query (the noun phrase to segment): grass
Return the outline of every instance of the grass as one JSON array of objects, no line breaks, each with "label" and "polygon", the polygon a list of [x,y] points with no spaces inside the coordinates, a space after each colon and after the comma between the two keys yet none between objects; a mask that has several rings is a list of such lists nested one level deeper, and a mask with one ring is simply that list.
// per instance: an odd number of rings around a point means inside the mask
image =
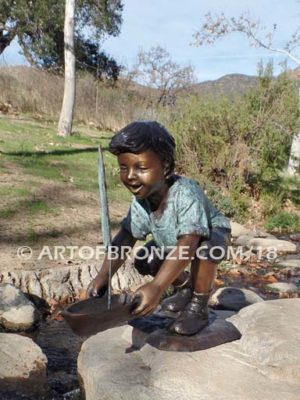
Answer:
[{"label": "grass", "polygon": [[20,187],[0,187],[0,196],[15,196],[19,197],[28,196],[30,193],[29,189]]},{"label": "grass", "polygon": [[300,218],[297,214],[284,211],[280,211],[280,212],[268,217],[265,225],[267,230],[271,232],[296,232],[300,230]]},{"label": "grass", "polygon": [[30,219],[36,215],[42,214],[50,214],[55,212],[55,207],[43,198],[39,198],[36,193],[39,188],[39,180],[41,179],[47,183],[62,183],[77,189],[98,194],[98,179],[97,174],[98,144],[103,145],[109,201],[124,202],[130,202],[130,194],[120,185],[116,158],[105,150],[108,144],[111,133],[99,130],[78,124],[74,125],[75,134],[67,138],[58,137],[56,133],[56,121],[50,120],[37,121],[25,115],[19,118],[0,117],[0,171],[9,175],[18,170],[23,181],[13,182],[13,188],[8,181],[0,187],[1,200],[4,205],[0,211],[0,218],[10,219],[21,213],[26,214]]},{"label": "grass", "polygon": [[[89,129],[89,134],[79,132],[81,126],[86,133],[87,128],[79,125],[74,127],[77,133],[69,138],[61,138],[56,135],[56,125],[52,122],[39,122],[27,119],[23,120],[7,119],[2,117],[0,120],[0,149],[2,153],[0,167],[5,169],[3,161],[6,159],[11,161],[18,167],[22,168],[23,173],[55,181],[64,182],[71,182],[76,187],[83,190],[94,192],[98,191],[97,172],[97,148],[100,143],[104,149],[108,146],[109,132],[100,132],[95,129]],[[112,194],[117,190],[119,196],[123,197],[118,186],[117,165],[115,157],[105,151],[105,158],[107,173],[108,189]],[[127,202],[130,197],[125,195]]]},{"label": "grass", "polygon": [[46,200],[34,198],[28,198],[28,199],[16,201],[14,205],[4,209],[0,210],[0,218],[5,219],[9,219],[19,214],[22,215],[25,213],[29,216],[32,216],[36,214],[48,214],[55,213],[56,209],[52,206],[50,206]]}]

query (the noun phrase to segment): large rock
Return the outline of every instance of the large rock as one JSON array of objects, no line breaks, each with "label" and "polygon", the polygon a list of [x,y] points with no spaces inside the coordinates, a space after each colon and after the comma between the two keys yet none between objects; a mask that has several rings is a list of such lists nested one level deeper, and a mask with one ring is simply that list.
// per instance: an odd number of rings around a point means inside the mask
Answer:
[{"label": "large rock", "polygon": [[258,251],[260,250],[263,251],[267,251],[271,249],[275,249],[277,253],[293,253],[297,252],[297,248],[296,244],[290,242],[285,240],[272,239],[268,238],[252,238],[248,243],[247,247],[250,249]]},{"label": "large rock", "polygon": [[22,331],[27,330],[33,327],[39,319],[39,313],[34,306],[26,297],[21,291],[12,285],[8,284],[2,284],[0,287],[0,325],[9,330],[14,331]]},{"label": "large rock", "polygon": [[255,237],[254,236],[247,234],[249,235],[240,235],[239,238],[238,236],[234,242],[235,245],[238,246],[247,246],[250,241],[251,240]]},{"label": "large rock", "polygon": [[[180,353],[160,351],[144,343],[143,337],[130,327],[119,327],[93,336],[83,344],[78,360],[78,370],[87,400],[120,399],[154,400],[158,398],[162,400],[213,400],[217,399],[236,400],[276,399],[285,400],[298,400],[300,391],[300,300],[296,299],[260,302],[245,308],[229,319],[242,333],[242,339],[206,350],[190,353]],[[140,348],[133,347],[132,342]]]},{"label": "large rock", "polygon": [[296,268],[300,269],[300,259],[287,259],[289,260],[282,261],[278,261],[277,265],[282,266],[280,267],[292,268],[292,269]]},{"label": "large rock", "polygon": [[[24,292],[42,298],[48,302],[52,300],[61,301],[73,301],[77,299],[82,291],[86,289],[91,280],[97,275],[99,267],[93,264],[89,265],[83,264],[79,265],[71,264],[61,267],[36,270],[21,270],[0,272],[0,283],[8,283],[13,284]],[[133,267],[129,261],[117,271],[112,280],[112,286],[114,290],[123,290],[134,287],[141,286],[152,278],[141,276]]]},{"label": "large rock", "polygon": [[233,240],[233,244],[237,246],[247,246],[251,239],[258,238],[277,240],[276,237],[270,234],[264,232],[256,231],[251,232],[251,230],[249,233],[240,235],[239,236],[234,238]]},{"label": "large rock", "polygon": [[233,238],[240,237],[238,236],[244,235],[248,235],[253,237],[254,236],[252,231],[249,229],[238,223],[231,221],[230,220],[231,230],[231,234]]},{"label": "large rock", "polygon": [[44,394],[47,389],[46,373],[47,359],[40,348],[29,338],[21,336],[16,334],[0,333],[0,398],[2,398],[2,394],[6,394],[11,393],[11,399],[21,399],[23,394],[32,395],[35,399],[42,398],[38,396]]},{"label": "large rock", "polygon": [[238,311],[243,308],[252,304],[259,302],[264,301],[263,298],[253,291],[248,289],[241,289],[233,287],[224,287],[218,289],[211,297],[210,301],[210,305],[216,307],[225,308],[223,309]]},{"label": "large rock", "polygon": [[286,294],[294,293],[298,293],[299,291],[298,287],[296,285],[292,283],[281,282],[277,282],[275,283],[274,283],[266,285],[266,289],[272,292],[279,293],[288,293]]}]

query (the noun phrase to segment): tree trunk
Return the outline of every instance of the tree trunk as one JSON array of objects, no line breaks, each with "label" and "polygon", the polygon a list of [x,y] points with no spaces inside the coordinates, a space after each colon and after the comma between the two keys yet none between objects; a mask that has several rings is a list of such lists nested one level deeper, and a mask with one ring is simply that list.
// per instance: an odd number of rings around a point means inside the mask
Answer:
[{"label": "tree trunk", "polygon": [[[290,155],[288,164],[287,173],[294,176],[297,172],[297,168],[299,168],[300,164],[300,132],[298,132],[298,133],[294,135],[290,152]],[[299,115],[300,113],[300,85],[298,90],[299,110]]]},{"label": "tree trunk", "polygon": [[75,4],[75,0],[66,0],[65,7],[64,41],[65,72],[65,81],[63,102],[58,126],[58,135],[65,137],[71,135],[74,108],[75,98],[75,64],[74,41],[74,22]]},{"label": "tree trunk", "polygon": [[15,30],[13,30],[13,29],[5,33],[3,32],[7,29],[5,27],[1,22],[0,25],[0,56],[4,51],[10,44],[15,37],[16,35]]},{"label": "tree trunk", "polygon": [[300,155],[300,133],[294,135],[292,144],[291,149],[290,155],[287,172],[288,172],[289,175],[295,175],[297,172],[297,167],[299,167]]}]

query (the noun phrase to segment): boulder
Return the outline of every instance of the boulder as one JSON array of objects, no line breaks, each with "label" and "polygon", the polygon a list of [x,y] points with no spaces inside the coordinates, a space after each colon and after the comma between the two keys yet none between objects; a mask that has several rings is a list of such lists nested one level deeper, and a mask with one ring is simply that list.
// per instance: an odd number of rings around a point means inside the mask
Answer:
[{"label": "boulder", "polygon": [[281,282],[278,282],[274,283],[266,285],[266,289],[272,292],[279,293],[287,293],[287,294],[291,293],[295,293],[299,292],[299,291],[298,287],[295,284],[291,283]]},{"label": "boulder", "polygon": [[[0,272],[0,283],[9,283],[19,288],[24,292],[42,298],[48,302],[55,300],[60,302],[67,301],[73,301],[79,298],[81,292],[86,289],[91,280],[98,274],[99,267],[94,264],[88,264],[72,265],[68,265],[60,267],[35,270],[20,270]],[[112,280],[112,288],[118,291],[140,286],[151,279],[149,276],[145,277],[141,275],[133,268],[132,263],[128,260],[118,271],[114,276]]]},{"label": "boulder", "polygon": [[239,311],[241,309],[252,304],[259,302],[264,301],[263,298],[253,291],[248,289],[243,289],[232,287],[224,287],[218,289],[211,297],[210,302],[210,306],[217,307],[229,310]]},{"label": "boulder", "polygon": [[246,242],[254,238],[264,238],[275,239],[277,238],[273,235],[268,233],[260,230],[251,230],[240,225],[236,223],[231,223],[233,240],[235,245],[245,245]]},{"label": "boulder", "polygon": [[284,261],[280,261],[276,264],[279,265],[280,267],[293,268],[299,268],[300,270],[300,259],[289,259]]},{"label": "boulder", "polygon": [[295,233],[297,234],[292,234],[288,237],[292,240],[298,242],[300,242],[300,233]]},{"label": "boulder", "polygon": [[269,233],[262,230],[257,229],[253,231],[253,236],[256,238],[269,238],[276,239],[276,236],[273,235]]},{"label": "boulder", "polygon": [[254,236],[252,231],[249,229],[238,223],[231,221],[230,220],[231,230],[231,234],[233,238],[240,237],[238,236],[245,235],[249,235],[253,237]]},{"label": "boulder", "polygon": [[20,290],[12,285],[8,284],[2,284],[0,287],[0,325],[1,325],[8,330],[13,331],[23,331],[27,330],[31,328],[36,324],[39,319],[39,312],[35,307]]},{"label": "boulder", "polygon": [[0,397],[2,398],[1,393],[6,395],[11,392],[11,399],[23,398],[23,394],[31,395],[35,398],[41,398],[38,396],[46,393],[47,387],[46,373],[47,359],[41,349],[29,338],[16,334],[4,333],[0,333]]},{"label": "boulder", "polygon": [[266,238],[252,238],[248,243],[247,247],[250,249],[257,251],[261,250],[262,251],[267,251],[271,249],[275,249],[277,253],[293,253],[297,252],[297,248],[296,244],[290,242],[285,240],[272,239]]},{"label": "boulder", "polygon": [[210,400],[220,399],[233,400],[254,400],[258,399],[271,400],[275,399],[298,400],[300,389],[300,319],[300,299],[288,299],[259,302],[243,309],[228,320],[236,326],[242,334],[242,339],[205,350],[191,353],[185,352],[180,353],[160,351],[145,343],[142,335],[136,335],[135,329],[125,326],[116,328],[97,334],[84,342],[78,360],[78,371],[87,400],[98,400],[102,399],[119,400],[135,399],[144,400],[197,400],[201,399]]},{"label": "boulder", "polygon": [[251,239],[255,238],[253,237],[255,236],[251,235],[247,234],[249,235],[241,235],[234,240],[234,245],[239,246],[247,246]]}]

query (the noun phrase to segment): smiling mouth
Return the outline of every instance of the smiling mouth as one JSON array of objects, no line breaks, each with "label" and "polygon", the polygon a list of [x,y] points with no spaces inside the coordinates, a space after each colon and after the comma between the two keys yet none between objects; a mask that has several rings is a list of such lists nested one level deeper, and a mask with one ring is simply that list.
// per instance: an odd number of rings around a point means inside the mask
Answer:
[{"label": "smiling mouth", "polygon": [[142,189],[143,185],[128,185],[129,190],[134,194],[136,194]]}]

